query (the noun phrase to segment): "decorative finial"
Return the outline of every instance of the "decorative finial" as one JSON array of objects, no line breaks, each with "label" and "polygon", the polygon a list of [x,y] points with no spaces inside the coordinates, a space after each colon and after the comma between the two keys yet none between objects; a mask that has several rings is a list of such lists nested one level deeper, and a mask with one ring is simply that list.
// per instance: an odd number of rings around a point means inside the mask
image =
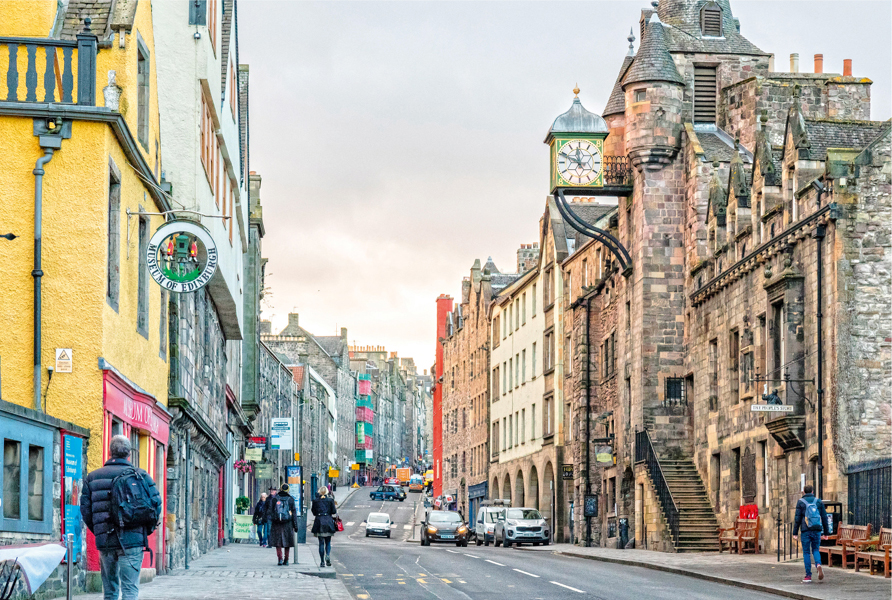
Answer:
[{"label": "decorative finial", "polygon": [[580,93],[580,89],[578,87],[578,83],[577,83],[573,90],[574,95],[578,98],[578,94]]},{"label": "decorative finial", "polygon": [[734,147],[736,151],[739,151],[739,147],[740,139],[738,135],[736,138],[735,136]]},{"label": "decorative finial", "polygon": [[767,109],[763,109],[761,113],[760,120],[762,124],[763,130],[769,119],[768,117],[768,113]]},{"label": "decorative finial", "polygon": [[657,10],[659,5],[659,0],[653,0],[651,3],[652,6],[654,10]]},{"label": "decorative finial", "polygon": [[84,19],[84,33],[87,34],[91,33],[91,29],[90,26],[92,22],[92,20],[89,16]]},{"label": "decorative finial", "polygon": [[629,41],[629,45],[628,56],[634,56],[634,42],[636,38],[634,34],[633,28],[630,28],[630,33],[627,39]]}]

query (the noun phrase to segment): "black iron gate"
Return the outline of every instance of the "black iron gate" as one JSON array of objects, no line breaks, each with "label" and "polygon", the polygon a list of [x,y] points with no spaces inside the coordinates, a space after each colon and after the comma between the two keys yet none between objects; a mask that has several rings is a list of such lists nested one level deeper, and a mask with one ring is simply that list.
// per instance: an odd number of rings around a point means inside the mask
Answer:
[{"label": "black iron gate", "polygon": [[848,473],[848,508],[847,523],[860,525],[873,524],[873,531],[878,532],[881,527],[892,528],[892,465],[886,465]]}]

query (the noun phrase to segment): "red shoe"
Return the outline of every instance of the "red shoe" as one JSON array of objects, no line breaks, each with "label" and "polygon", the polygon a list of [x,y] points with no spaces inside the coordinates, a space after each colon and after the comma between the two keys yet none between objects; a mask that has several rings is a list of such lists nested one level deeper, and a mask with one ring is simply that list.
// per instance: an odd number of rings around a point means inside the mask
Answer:
[{"label": "red shoe", "polygon": [[802,583],[811,583],[812,581],[812,580],[811,576],[806,575],[802,580]]},{"label": "red shoe", "polygon": [[822,581],[824,578],[824,574],[823,569],[821,564],[817,565],[816,566],[819,581]]}]

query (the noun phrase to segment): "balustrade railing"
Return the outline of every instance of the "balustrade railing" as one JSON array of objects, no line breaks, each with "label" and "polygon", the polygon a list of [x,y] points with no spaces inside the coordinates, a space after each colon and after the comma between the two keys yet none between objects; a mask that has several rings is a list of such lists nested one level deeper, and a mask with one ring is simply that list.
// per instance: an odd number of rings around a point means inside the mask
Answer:
[{"label": "balustrade railing", "polygon": [[0,37],[0,102],[55,103],[95,106],[97,38],[91,34],[80,34],[76,41],[44,38]]},{"label": "balustrade railing", "polygon": [[677,548],[679,539],[679,529],[680,515],[679,510],[666,481],[656,453],[653,446],[647,429],[636,432],[635,445],[635,462],[646,464],[657,497],[661,504],[673,541],[673,545]]},{"label": "balustrade railing", "polygon": [[631,177],[631,164],[627,156],[604,156],[604,184],[609,185],[624,186],[632,184]]}]

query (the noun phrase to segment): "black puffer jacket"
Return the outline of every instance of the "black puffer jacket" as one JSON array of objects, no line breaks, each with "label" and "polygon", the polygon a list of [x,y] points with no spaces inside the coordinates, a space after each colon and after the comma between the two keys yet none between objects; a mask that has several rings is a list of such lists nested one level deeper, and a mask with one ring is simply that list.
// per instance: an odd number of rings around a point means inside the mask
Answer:
[{"label": "black puffer jacket", "polygon": [[[81,514],[86,525],[95,536],[96,545],[98,550],[125,549],[145,546],[147,533],[143,528],[125,529],[120,536],[113,530],[114,526],[111,514],[111,491],[113,480],[127,469],[133,467],[127,459],[109,459],[103,467],[91,472],[85,477],[80,502]],[[156,508],[156,520],[160,517],[162,502],[154,481],[144,471],[140,470],[148,479],[153,504]]]}]

